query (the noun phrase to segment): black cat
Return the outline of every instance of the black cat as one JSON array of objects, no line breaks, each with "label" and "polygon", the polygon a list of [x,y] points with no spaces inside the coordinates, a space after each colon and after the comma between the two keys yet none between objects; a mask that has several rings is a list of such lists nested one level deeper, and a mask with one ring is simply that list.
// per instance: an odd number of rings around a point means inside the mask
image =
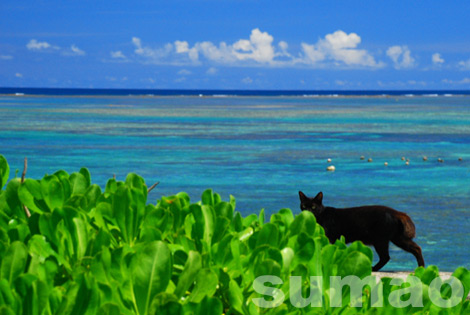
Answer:
[{"label": "black cat", "polygon": [[343,235],[347,243],[359,240],[368,245],[373,245],[379,257],[379,262],[373,267],[372,271],[378,271],[390,260],[389,251],[389,243],[390,241],[404,250],[413,254],[416,258],[419,266],[424,266],[424,260],[422,254],[421,247],[412,240],[415,236],[415,227],[410,217],[406,214],[388,207],[378,205],[339,209],[323,206],[322,202],[323,196],[322,192],[318,193],[315,198],[309,198],[299,190],[299,196],[301,202],[300,207],[302,211],[306,210],[312,212],[315,216],[317,221],[324,229],[326,235],[332,244]]}]

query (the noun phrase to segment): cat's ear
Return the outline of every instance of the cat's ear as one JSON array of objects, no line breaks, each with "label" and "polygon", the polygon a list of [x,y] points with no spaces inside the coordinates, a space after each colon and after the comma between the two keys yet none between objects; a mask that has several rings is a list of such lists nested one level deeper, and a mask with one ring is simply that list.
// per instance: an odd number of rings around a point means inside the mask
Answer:
[{"label": "cat's ear", "polygon": [[323,194],[322,192],[319,192],[314,199],[315,203],[322,205],[320,204],[322,204]]},{"label": "cat's ear", "polygon": [[309,198],[301,191],[299,191],[299,197],[301,201],[307,200]]}]

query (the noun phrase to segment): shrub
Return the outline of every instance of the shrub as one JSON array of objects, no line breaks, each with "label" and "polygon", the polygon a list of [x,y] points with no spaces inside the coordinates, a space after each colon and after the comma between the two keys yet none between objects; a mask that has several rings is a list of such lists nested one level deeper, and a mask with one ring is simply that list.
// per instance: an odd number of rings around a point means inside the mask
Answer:
[{"label": "shrub", "polygon": [[[343,302],[341,307],[330,307],[331,296],[336,293],[330,289],[329,277],[354,275],[363,279],[371,274],[372,251],[358,241],[347,247],[342,239],[331,245],[311,213],[305,212],[295,215],[288,209],[281,209],[266,221],[264,211],[244,217],[235,210],[236,202],[232,195],[227,202],[211,190],[204,191],[200,202],[192,203],[185,192],[161,198],[155,205],[147,202],[147,186],[143,178],[131,172],[124,181],[109,179],[103,191],[98,185],[91,183],[91,175],[85,167],[71,175],[62,170],[38,180],[14,178],[9,181],[9,167],[4,157],[0,155],[0,314],[218,314],[359,313],[404,313],[441,311],[428,299],[428,286],[438,274],[436,267],[418,268],[414,274],[423,282],[424,306],[419,308],[411,306],[396,310],[386,299],[383,307],[373,307],[371,300],[371,287],[363,288],[362,306],[350,307],[350,290],[346,288],[340,294]],[[300,276],[302,280],[298,289],[305,298],[315,288],[311,286],[310,277],[321,276],[324,280],[319,289],[321,306],[298,308],[290,300],[289,292],[292,276]],[[281,279],[281,283],[264,286],[265,292],[255,291],[253,284],[258,276],[271,275]],[[463,283],[465,297],[470,289],[470,272],[460,267],[453,275]],[[254,298],[275,299],[282,297],[276,308],[262,308],[253,303]],[[457,314],[470,310],[469,301],[462,300],[457,306],[444,310]],[[384,295],[404,287],[390,285],[390,278],[382,281]],[[449,289],[444,286],[443,296],[450,296]],[[283,293],[271,297],[270,292]]]}]

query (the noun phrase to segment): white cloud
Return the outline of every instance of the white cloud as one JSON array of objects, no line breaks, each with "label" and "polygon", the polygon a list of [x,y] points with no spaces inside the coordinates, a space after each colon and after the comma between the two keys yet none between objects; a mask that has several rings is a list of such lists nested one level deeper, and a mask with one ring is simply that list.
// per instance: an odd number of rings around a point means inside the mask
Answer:
[{"label": "white cloud", "polygon": [[121,52],[123,51],[112,51],[110,52],[111,58],[118,59],[126,59],[126,56]]},{"label": "white cloud", "polygon": [[253,81],[254,80],[249,77],[246,77],[240,81],[245,84],[251,84]]},{"label": "white cloud", "polygon": [[198,51],[195,47],[191,48],[189,48],[189,46],[188,42],[184,41],[176,41],[174,42],[176,53],[179,54],[187,54],[190,60],[194,62],[198,62],[199,55]]},{"label": "white cloud", "polygon": [[191,71],[184,69],[183,69],[179,71],[178,72],[179,75],[184,75],[182,76],[187,75],[191,75],[192,73]]},{"label": "white cloud", "polygon": [[411,56],[411,52],[407,46],[400,46],[396,45],[396,46],[389,47],[386,53],[389,58],[394,62],[394,65],[395,69],[410,68],[414,66],[415,64],[415,59]]},{"label": "white cloud", "polygon": [[306,58],[304,60],[308,63],[316,64],[317,63],[324,60],[326,57],[326,53],[321,50],[314,45],[310,45],[302,42],[301,46]]},{"label": "white cloud", "polygon": [[204,42],[198,43],[197,42],[195,46],[200,53],[206,58],[211,61],[219,63],[234,63],[237,59],[233,54],[233,50],[231,46],[226,44],[225,42],[221,42],[217,48],[212,42],[206,41]]},{"label": "white cloud", "polygon": [[441,56],[439,53],[434,53],[432,56],[432,60],[433,64],[437,65],[438,64],[443,64],[445,61]]},{"label": "white cloud", "polygon": [[284,41],[280,41],[278,44],[280,51],[278,54],[280,56],[286,56],[290,57],[291,56],[289,52],[288,54],[288,43]]},{"label": "white cloud", "polygon": [[24,76],[20,73],[15,73],[15,77],[20,78],[22,78]]},{"label": "white cloud", "polygon": [[0,55],[0,60],[9,60],[13,59],[13,56],[7,55]]},{"label": "white cloud", "polygon": [[[28,50],[38,51],[41,50],[45,50],[50,48],[54,48],[50,44],[44,41],[45,42],[39,42],[35,39],[31,39],[26,46]],[[55,48],[57,48],[56,46]]]},{"label": "white cloud", "polygon": [[65,56],[82,56],[86,55],[86,52],[81,49],[74,44],[73,44],[68,48],[62,48],[58,46],[53,45],[45,41],[40,42],[35,39],[31,39],[26,46],[28,50],[35,51],[56,52],[61,54]]},{"label": "white cloud", "polygon": [[466,61],[460,61],[458,65],[459,65],[459,67],[463,70],[470,70],[470,59]]},{"label": "white cloud", "polygon": [[214,67],[209,68],[206,72],[206,74],[213,75],[214,75],[219,71]]},{"label": "white cloud", "polygon": [[[135,46],[134,52],[138,55],[146,58],[148,62],[159,64],[164,63],[168,56],[170,56],[173,51],[173,45],[168,43],[164,47],[160,48],[155,48],[155,49],[147,47],[143,47],[142,43],[140,38],[134,37],[133,36],[132,41]],[[168,64],[168,59],[166,61]]]},{"label": "white cloud", "polygon": [[192,46],[186,41],[177,40],[172,43],[168,43],[162,47],[152,48],[142,44],[141,38],[133,37],[132,41],[135,47],[134,53],[139,56],[144,63],[179,65],[198,65],[206,63],[211,63],[235,66],[262,66],[291,67],[300,65],[330,67],[364,67],[375,68],[382,67],[385,63],[377,61],[367,50],[358,48],[361,42],[360,36],[355,33],[346,33],[340,30],[327,35],[314,44],[301,43],[301,51],[296,57],[288,51],[290,45],[284,41],[274,42],[274,37],[267,32],[263,32],[256,27],[251,33],[248,39],[239,39],[231,44],[225,42],[215,43],[208,41],[197,42]]},{"label": "white cloud", "polygon": [[464,78],[460,80],[452,80],[446,79],[442,80],[443,83],[452,84],[470,84],[470,78]]},{"label": "white cloud", "polygon": [[303,43],[301,44],[304,55],[303,61],[310,64],[317,64],[326,60],[331,60],[336,65],[375,67],[380,67],[384,64],[376,61],[370,53],[363,49],[357,49],[357,47],[361,42],[360,36],[355,33],[348,34],[343,31],[339,30],[331,34],[327,34],[324,39],[320,39],[316,44],[311,44]]},{"label": "white cloud", "polygon": [[63,51],[63,54],[67,56],[82,56],[86,55],[85,51],[84,51],[79,48],[74,44],[72,45],[71,45],[69,49]]},{"label": "white cloud", "polygon": [[253,60],[260,63],[272,63],[275,56],[274,48],[272,45],[273,37],[266,32],[262,32],[257,28],[252,30],[249,40],[242,39],[233,44],[233,52],[238,60]]}]

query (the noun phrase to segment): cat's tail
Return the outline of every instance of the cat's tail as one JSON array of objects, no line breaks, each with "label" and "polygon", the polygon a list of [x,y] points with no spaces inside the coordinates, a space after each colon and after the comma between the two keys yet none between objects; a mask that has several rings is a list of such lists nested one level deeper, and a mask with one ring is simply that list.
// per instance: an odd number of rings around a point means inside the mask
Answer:
[{"label": "cat's tail", "polygon": [[397,218],[400,222],[403,228],[403,234],[406,238],[411,239],[415,237],[416,235],[416,231],[415,226],[413,222],[410,217],[406,214],[401,212],[397,215]]}]

